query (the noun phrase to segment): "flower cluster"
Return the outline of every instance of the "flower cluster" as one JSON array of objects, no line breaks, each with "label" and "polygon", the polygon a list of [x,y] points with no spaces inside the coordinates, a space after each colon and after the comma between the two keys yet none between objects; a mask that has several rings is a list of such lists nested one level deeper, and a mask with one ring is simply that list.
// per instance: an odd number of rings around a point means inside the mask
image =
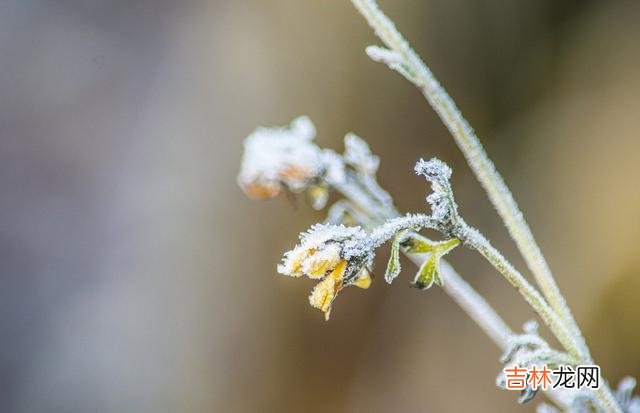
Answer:
[{"label": "flower cluster", "polygon": [[293,277],[300,277],[304,275],[311,279],[320,280],[309,297],[310,304],[324,312],[325,318],[329,319],[333,302],[340,291],[346,286],[353,285],[360,288],[367,289],[371,283],[371,276],[369,271],[374,255],[373,249],[369,237],[365,231],[359,227],[347,227],[343,225],[330,225],[316,224],[309,231],[300,235],[300,244],[284,255],[283,262],[278,267],[278,273]]}]

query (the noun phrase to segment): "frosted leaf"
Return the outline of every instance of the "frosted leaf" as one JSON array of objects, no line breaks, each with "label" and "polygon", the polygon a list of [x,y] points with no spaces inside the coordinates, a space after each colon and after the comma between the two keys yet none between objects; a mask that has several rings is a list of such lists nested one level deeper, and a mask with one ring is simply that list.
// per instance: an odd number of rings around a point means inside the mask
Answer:
[{"label": "frosted leaf", "polygon": [[305,189],[310,181],[314,180],[323,172],[322,155],[321,150],[312,142],[315,135],[315,127],[309,118],[303,116],[294,120],[289,127],[279,128],[258,128],[251,135],[247,137],[244,143],[244,151],[238,183],[248,195],[254,198],[272,198],[279,194],[283,186],[295,192],[299,192]]},{"label": "frosted leaf", "polygon": [[379,158],[377,156],[373,155],[367,143],[363,139],[352,133],[350,133],[345,136],[345,149],[344,158],[346,162],[352,166],[359,172],[365,175],[373,175],[377,172],[380,162]]},{"label": "frosted leaf", "polygon": [[433,158],[428,161],[421,159],[415,164],[415,171],[417,175],[423,175],[431,182],[436,182],[442,184],[449,181],[452,175],[452,169],[445,163],[437,158]]},{"label": "frosted leaf", "polygon": [[454,201],[450,183],[452,172],[451,168],[445,163],[435,158],[428,161],[421,159],[415,164],[415,171],[417,175],[422,175],[431,183],[432,193],[426,199],[431,207],[433,219],[442,223],[453,220],[457,218],[457,207]]},{"label": "frosted leaf", "polygon": [[405,235],[405,231],[401,231],[400,233],[395,236],[392,242],[389,260],[387,266],[385,273],[385,279],[390,285],[393,281],[399,274],[401,270],[400,257],[399,259],[400,243]]}]

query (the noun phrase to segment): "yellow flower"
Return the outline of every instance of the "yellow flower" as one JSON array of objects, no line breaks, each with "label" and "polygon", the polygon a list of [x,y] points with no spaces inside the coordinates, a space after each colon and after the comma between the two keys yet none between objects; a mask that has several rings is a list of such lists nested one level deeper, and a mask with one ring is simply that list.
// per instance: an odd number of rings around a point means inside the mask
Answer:
[{"label": "yellow flower", "polygon": [[[345,285],[344,277],[348,262],[345,260],[341,260],[331,273],[320,282],[316,286],[309,297],[310,304],[315,308],[317,308],[324,312],[326,321],[329,320],[332,304],[338,293],[342,290]],[[369,271],[364,267],[350,284],[363,289],[368,289],[371,284],[371,277]]]},{"label": "yellow flower", "polygon": [[366,233],[361,228],[330,225],[316,225],[308,232],[301,235],[301,244],[285,254],[282,264],[278,266],[278,271],[282,274],[294,277],[306,276],[311,279],[320,280],[309,297],[310,304],[324,312],[325,318],[329,319],[332,305],[338,293],[345,287],[351,285],[364,289],[370,288],[371,276],[367,268],[371,263],[373,256],[372,250],[368,246]]}]

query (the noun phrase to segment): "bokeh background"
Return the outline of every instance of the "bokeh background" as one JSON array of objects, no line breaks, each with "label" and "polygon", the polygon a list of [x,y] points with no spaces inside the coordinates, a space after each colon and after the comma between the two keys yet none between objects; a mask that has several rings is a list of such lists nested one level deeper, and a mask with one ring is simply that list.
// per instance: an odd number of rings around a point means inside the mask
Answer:
[{"label": "bokeh background", "polygon": [[[343,134],[351,130],[365,137],[382,159],[380,179],[403,211],[425,210],[426,184],[411,173],[417,158],[437,156],[455,166],[454,185],[466,220],[481,228],[521,268],[525,268],[451,138],[416,90],[397,75],[367,59],[362,49],[376,40],[361,18],[346,1],[257,0],[249,1],[73,0],[5,0],[0,3],[0,334],[0,412],[531,412],[534,405],[516,406],[516,395],[495,389],[499,351],[440,290],[423,293],[406,287],[412,274],[405,274],[392,287],[377,281],[368,292],[348,289],[336,302],[331,323],[306,304],[312,282],[277,277],[274,269],[283,252],[295,244],[298,232],[324,217],[304,204],[280,200],[258,203],[247,200],[235,183],[244,137],[259,125],[282,125],[301,114],[309,114],[317,125],[319,144],[341,150]],[[640,217],[640,24],[640,3],[633,1],[382,0],[384,7],[442,80],[478,132],[521,205],[607,377],[615,383],[626,374],[640,376]],[[513,290],[473,253],[459,249],[450,258],[463,275],[499,309],[514,329],[533,316]]]}]

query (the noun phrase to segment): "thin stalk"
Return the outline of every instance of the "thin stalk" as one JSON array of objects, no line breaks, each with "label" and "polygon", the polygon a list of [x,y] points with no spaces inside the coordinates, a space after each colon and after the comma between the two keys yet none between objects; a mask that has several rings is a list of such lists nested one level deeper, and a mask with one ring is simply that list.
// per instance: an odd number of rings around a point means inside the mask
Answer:
[{"label": "thin stalk", "polygon": [[486,153],[478,138],[451,98],[437,80],[431,71],[395,27],[393,23],[379,8],[374,0],[352,0],[353,4],[366,19],[377,35],[394,54],[390,55],[385,51],[370,55],[376,60],[385,61],[392,69],[396,70],[417,86],[448,128],[477,178],[487,193],[494,206],[501,217],[548,302],[577,339],[580,352],[583,357],[590,358],[590,354],[575,320],[561,293],[522,213],[503,179]]},{"label": "thin stalk", "polygon": [[[459,225],[459,229],[454,231],[458,237],[469,246],[475,249],[489,261],[521,294],[529,304],[533,307],[563,346],[572,356],[586,364],[593,364],[593,359],[582,357],[579,348],[580,342],[577,337],[569,332],[558,316],[540,294],[512,265],[482,234],[462,221]],[[608,412],[623,413],[611,390],[607,383],[603,381],[599,389],[595,390],[594,395],[604,410]]]},{"label": "thin stalk", "polygon": [[576,342],[576,338],[570,333],[558,315],[544,298],[500,252],[477,230],[471,227],[460,219],[452,233],[469,247],[478,251],[501,275],[514,287],[539,315],[565,349],[578,360],[584,360]]},{"label": "thin stalk", "polygon": [[[449,297],[464,310],[467,314],[497,346],[500,350],[505,351],[508,347],[509,340],[514,334],[504,321],[481,295],[476,292],[457,272],[447,261],[441,260],[440,264],[443,275],[444,281],[442,288]],[[414,255],[406,254],[419,268],[422,263],[423,258]]]}]

